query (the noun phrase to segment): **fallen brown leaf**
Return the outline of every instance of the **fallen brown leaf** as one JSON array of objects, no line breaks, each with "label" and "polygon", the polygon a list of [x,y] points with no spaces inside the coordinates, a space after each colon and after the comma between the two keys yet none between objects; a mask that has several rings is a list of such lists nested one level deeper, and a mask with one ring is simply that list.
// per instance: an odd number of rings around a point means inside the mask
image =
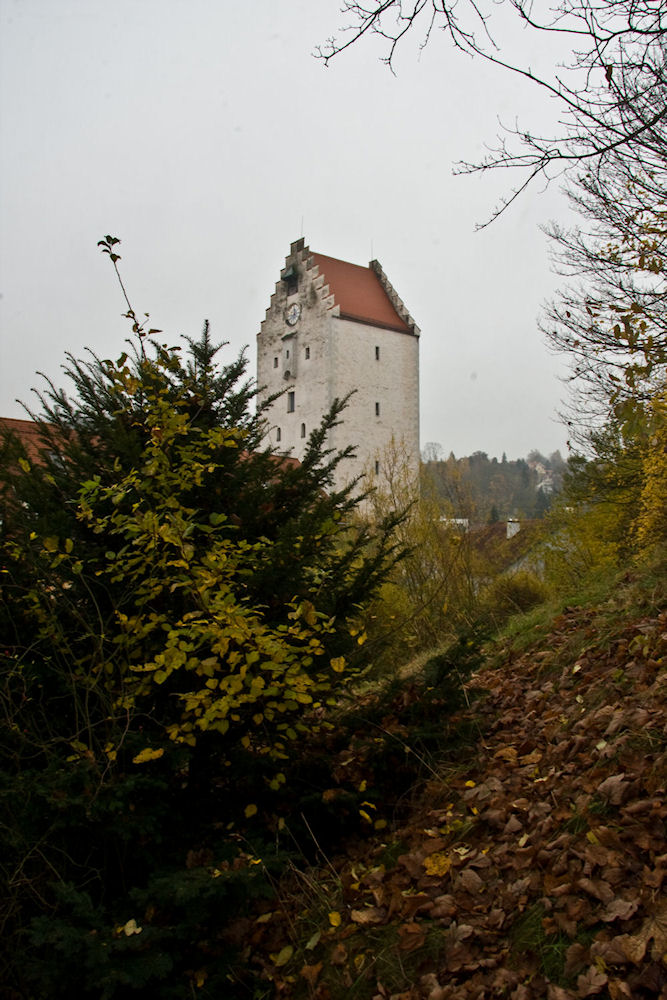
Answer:
[{"label": "fallen brown leaf", "polygon": [[601,919],[606,922],[610,922],[616,919],[625,920],[629,919],[636,911],[639,904],[637,900],[615,899],[609,903],[605,910],[601,915]]},{"label": "fallen brown leaf", "polygon": [[413,922],[401,925],[398,930],[399,936],[399,950],[409,952],[415,950],[423,946],[426,936],[426,931],[422,925]]},{"label": "fallen brown leaf", "polygon": [[628,998],[632,1000],[632,993],[630,987],[626,982],[619,980],[610,980],[607,985],[611,1000],[624,1000],[624,998]]},{"label": "fallen brown leaf", "polygon": [[470,868],[466,868],[461,872],[456,881],[456,888],[464,890],[472,894],[476,894],[482,890],[484,886],[484,882],[476,872]]},{"label": "fallen brown leaf", "polygon": [[323,966],[322,960],[314,965],[304,965],[300,971],[301,977],[306,980],[311,989],[315,987]]},{"label": "fallen brown leaf", "polygon": [[367,907],[361,910],[357,909],[351,910],[350,917],[353,922],[358,924],[365,925],[379,924],[385,921],[388,912],[383,908],[375,907]]},{"label": "fallen brown leaf", "polygon": [[503,833],[509,834],[517,832],[523,829],[523,825],[522,824],[515,815],[511,815],[504,828]]},{"label": "fallen brown leaf", "polygon": [[506,912],[500,908],[493,908],[488,913],[486,922],[488,927],[495,930],[501,929],[507,918]]},{"label": "fallen brown leaf", "polygon": [[347,950],[344,944],[338,943],[331,952],[329,959],[330,963],[335,966],[340,966],[344,964],[347,958]]},{"label": "fallen brown leaf", "polygon": [[553,984],[549,984],[547,991],[547,1000],[571,1000],[573,994],[568,990]]},{"label": "fallen brown leaf", "polygon": [[638,965],[645,955],[649,941],[653,940],[653,945],[650,954],[654,960],[662,959],[667,952],[667,899],[665,899],[655,913],[647,918],[637,934],[624,936],[622,946],[623,950],[630,961]]},{"label": "fallen brown leaf", "polygon": [[625,772],[608,777],[598,786],[597,790],[600,795],[609,802],[614,805],[620,805],[623,801],[629,788],[628,784],[625,781]]},{"label": "fallen brown leaf", "polygon": [[456,902],[453,896],[449,894],[445,894],[437,897],[433,902],[433,905],[428,915],[435,919],[440,919],[454,916],[457,910]]},{"label": "fallen brown leaf", "polygon": [[579,997],[586,997],[599,994],[607,983],[608,979],[607,975],[599,970],[595,966],[591,966],[587,972],[577,977],[577,989]]},{"label": "fallen brown leaf", "polygon": [[586,878],[578,879],[577,886],[582,889],[590,895],[604,903],[610,903],[614,898],[614,893],[609,884],[602,880],[595,880]]},{"label": "fallen brown leaf", "polygon": [[575,942],[566,951],[564,971],[568,978],[581,971],[588,962],[589,949],[580,943]]},{"label": "fallen brown leaf", "polygon": [[591,946],[590,953],[591,959],[602,959],[606,965],[622,965],[627,964],[628,960],[622,946],[625,935],[621,935],[608,940],[595,940]]}]

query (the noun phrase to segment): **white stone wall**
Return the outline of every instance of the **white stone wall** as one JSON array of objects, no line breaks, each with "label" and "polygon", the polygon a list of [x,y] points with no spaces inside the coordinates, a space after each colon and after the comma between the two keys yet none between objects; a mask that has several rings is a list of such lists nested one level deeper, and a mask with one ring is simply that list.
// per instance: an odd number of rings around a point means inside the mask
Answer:
[{"label": "white stone wall", "polygon": [[374,467],[376,460],[380,463],[393,438],[397,444],[403,444],[418,466],[419,452],[419,383],[418,338],[412,335],[338,318],[332,321],[336,372],[336,395],[343,396],[350,392],[354,393],[343,416],[344,422],[336,431],[335,446],[340,448],[350,442],[357,446],[358,457],[354,463],[350,463],[349,478]]},{"label": "white stone wall", "polygon": [[[310,433],[320,422],[334,400],[355,391],[343,415],[344,422],[332,432],[330,444],[338,450],[352,443],[357,449],[357,459],[340,464],[337,486],[374,467],[392,440],[403,443],[419,468],[419,387],[418,336],[340,318],[323,278],[310,266],[310,253],[301,240],[293,244],[282,275],[291,267],[298,271],[299,283],[297,292],[290,295],[285,281],[278,281],[257,340],[257,377],[261,400],[277,391],[287,390],[269,409],[270,441],[279,449],[301,459]],[[291,327],[286,321],[287,309],[295,302],[302,308],[299,321]],[[294,393],[294,410],[290,412],[290,393]]]}]

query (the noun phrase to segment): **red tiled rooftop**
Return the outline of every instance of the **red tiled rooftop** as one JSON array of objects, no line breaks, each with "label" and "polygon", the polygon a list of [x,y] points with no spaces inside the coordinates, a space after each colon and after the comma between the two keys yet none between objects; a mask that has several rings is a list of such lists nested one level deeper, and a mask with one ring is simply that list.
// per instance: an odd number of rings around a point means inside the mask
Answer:
[{"label": "red tiled rooftop", "polygon": [[313,264],[319,266],[319,273],[323,275],[336,304],[340,307],[340,317],[347,318],[405,332],[411,332],[410,328],[399,315],[390,300],[377,275],[371,268],[353,264],[317,253],[312,253]]},{"label": "red tiled rooftop", "polygon": [[41,436],[38,424],[33,421],[28,419],[6,418],[0,417],[0,434],[13,433],[20,439],[24,446],[28,457],[32,461],[38,459],[40,452],[45,446]]},{"label": "red tiled rooftop", "polygon": [[[36,422],[28,419],[5,418],[0,417],[0,436],[7,434],[15,434],[21,441],[31,462],[39,462],[40,452],[44,450],[45,444],[41,436],[39,426]],[[285,469],[299,467],[300,461],[291,456],[277,454],[272,457],[275,462]],[[249,453],[243,450],[240,457],[242,461],[247,460]]]}]

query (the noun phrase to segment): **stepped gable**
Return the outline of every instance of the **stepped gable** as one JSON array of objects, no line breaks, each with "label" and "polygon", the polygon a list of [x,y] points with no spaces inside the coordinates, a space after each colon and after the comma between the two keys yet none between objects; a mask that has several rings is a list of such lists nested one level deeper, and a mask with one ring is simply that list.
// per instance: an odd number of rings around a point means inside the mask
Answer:
[{"label": "stepped gable", "polygon": [[335,316],[384,328],[419,336],[420,330],[387,277],[379,262],[375,259],[366,267],[310,251],[303,237],[291,244],[289,253],[267,310],[267,316],[278,300],[279,286],[293,270],[311,272],[312,285],[319,294],[322,305]]},{"label": "stepped gable", "polygon": [[[313,259],[309,247],[305,246],[304,237],[290,244],[290,252],[281,271],[280,277],[270,298],[270,302],[262,326],[278,302],[284,298],[284,290],[281,286],[291,272],[310,272],[314,268]],[[326,309],[332,311],[337,317],[340,308],[335,304],[333,295],[325,284],[324,274],[318,273],[311,277],[313,287],[319,292],[322,303]]]},{"label": "stepped gable", "polygon": [[412,334],[419,336],[419,330],[399,297],[392,287],[378,262],[374,260],[367,268],[318,253],[311,253],[312,266],[317,269],[317,277],[324,277],[323,292],[331,298],[334,305],[338,307],[340,317],[367,324]]}]

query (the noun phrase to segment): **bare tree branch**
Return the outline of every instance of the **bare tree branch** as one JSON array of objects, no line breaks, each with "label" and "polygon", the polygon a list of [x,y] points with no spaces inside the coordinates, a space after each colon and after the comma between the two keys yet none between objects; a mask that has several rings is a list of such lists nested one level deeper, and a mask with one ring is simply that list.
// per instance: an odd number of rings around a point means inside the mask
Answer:
[{"label": "bare tree branch", "polygon": [[[491,216],[495,219],[538,177],[550,180],[554,173],[590,161],[602,162],[611,152],[631,150],[633,156],[651,154],[664,145],[667,114],[667,77],[664,48],[667,43],[667,0],[555,0],[539,18],[534,12],[532,0],[390,0],[346,0],[341,12],[350,19],[341,39],[333,37],[316,53],[326,64],[369,34],[377,35],[387,43],[383,59],[393,71],[397,51],[409,33],[418,34],[420,48],[431,42],[435,28],[445,33],[455,48],[523,79],[561,104],[563,113],[560,129],[546,136],[523,126],[505,129],[482,162],[459,161],[454,172],[465,173],[512,167],[525,175]],[[503,53],[494,36],[494,28],[503,9],[536,34],[547,34],[564,40],[563,62],[549,74],[535,73],[530,66]]]}]

